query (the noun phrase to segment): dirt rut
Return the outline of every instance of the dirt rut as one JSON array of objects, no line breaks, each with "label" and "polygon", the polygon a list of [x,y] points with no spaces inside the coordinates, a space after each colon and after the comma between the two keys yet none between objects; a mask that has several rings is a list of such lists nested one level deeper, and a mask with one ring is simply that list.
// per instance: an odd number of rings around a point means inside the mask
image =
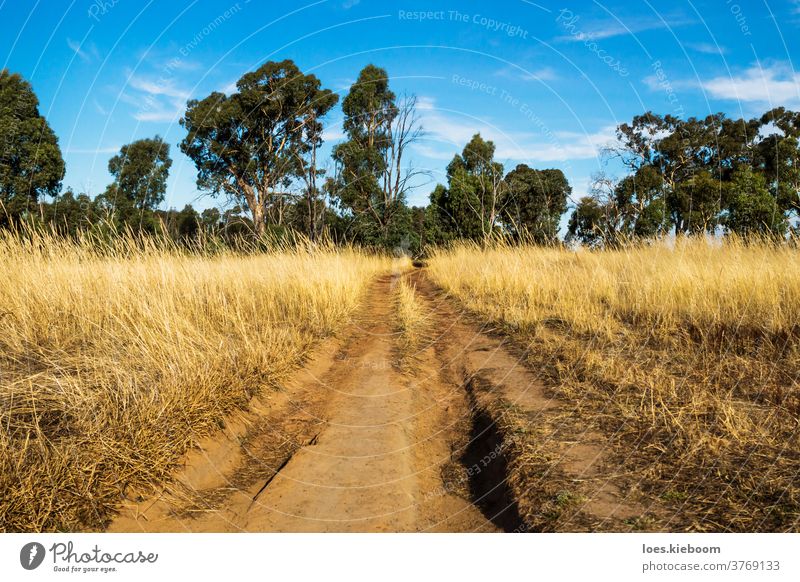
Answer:
[{"label": "dirt rut", "polygon": [[524,348],[460,308],[427,277],[424,270],[417,270],[407,277],[430,312],[436,334],[431,341],[437,352],[440,366],[451,375],[451,384],[460,383],[467,393],[472,414],[473,428],[467,454],[473,449],[483,451],[477,477],[472,479],[472,497],[495,522],[507,531],[611,531],[658,530],[665,517],[663,510],[654,500],[646,498],[631,485],[606,435],[586,428],[572,419],[570,404],[553,397],[536,372],[527,367]]}]

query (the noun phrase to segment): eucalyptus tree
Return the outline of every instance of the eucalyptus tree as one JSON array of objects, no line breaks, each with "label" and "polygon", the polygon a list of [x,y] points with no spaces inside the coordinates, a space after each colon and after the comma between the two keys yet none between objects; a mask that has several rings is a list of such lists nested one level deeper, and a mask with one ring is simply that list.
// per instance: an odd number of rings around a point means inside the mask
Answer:
[{"label": "eucalyptus tree", "polygon": [[337,168],[336,175],[328,181],[327,188],[343,210],[349,214],[361,239],[369,243],[392,244],[402,235],[400,231],[409,224],[410,216],[406,201],[414,176],[422,173],[407,164],[408,147],[422,136],[422,130],[416,110],[416,97],[408,96],[398,99],[390,89],[388,75],[384,69],[370,64],[363,69],[341,104],[344,115],[343,128],[347,139],[334,148],[333,157]]},{"label": "eucalyptus tree", "polygon": [[191,100],[180,123],[189,132],[180,145],[181,150],[194,161],[198,171],[198,188],[210,191],[212,195],[224,195],[248,207],[257,235],[265,234],[268,224],[283,225],[286,211],[293,196],[287,190],[291,183],[311,171],[308,166],[308,153],[318,147],[322,139],[319,129],[321,120],[337,102],[338,96],[322,86],[314,74],[303,74],[290,59],[279,62],[267,62],[258,69],[241,77],[236,85],[237,91],[229,95],[215,91],[202,100]]}]

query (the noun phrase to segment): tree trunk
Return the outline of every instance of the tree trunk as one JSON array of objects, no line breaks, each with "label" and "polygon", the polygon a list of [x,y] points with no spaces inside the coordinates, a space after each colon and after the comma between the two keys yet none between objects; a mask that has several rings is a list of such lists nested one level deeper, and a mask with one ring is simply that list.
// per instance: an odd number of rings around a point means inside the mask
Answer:
[{"label": "tree trunk", "polygon": [[257,236],[260,238],[266,233],[266,225],[263,206],[259,204],[254,204],[251,209],[255,231]]}]

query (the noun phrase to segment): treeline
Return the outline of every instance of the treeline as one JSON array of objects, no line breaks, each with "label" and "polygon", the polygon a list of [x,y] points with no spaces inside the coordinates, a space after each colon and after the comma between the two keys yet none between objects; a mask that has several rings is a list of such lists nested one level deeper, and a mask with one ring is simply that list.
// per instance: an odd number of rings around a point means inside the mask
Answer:
[{"label": "treeline", "polygon": [[570,219],[567,239],[575,239],[589,245],[616,245],[631,238],[649,238],[668,233],[691,234],[728,232],[740,235],[783,239],[790,230],[790,218],[800,211],[800,114],[779,106],[754,119],[729,119],[720,113],[700,119],[694,117],[684,120],[668,115],[663,117],[649,112],[617,127],[617,144],[607,152],[620,160],[630,172],[619,181],[600,174],[595,178],[592,195],[580,200]]},{"label": "treeline", "polygon": [[[128,143],[107,164],[113,180],[97,197],[60,190],[65,168],[55,134],[38,111],[38,101],[29,83],[4,69],[0,77],[0,228],[24,222],[43,224],[68,237],[89,230],[166,235],[177,241],[192,241],[202,236],[233,239],[282,236],[300,232],[313,241],[321,238],[417,253],[426,246],[462,239],[484,241],[498,236],[543,244],[560,244],[559,226],[572,190],[561,170],[534,168],[521,164],[507,172],[495,158],[495,145],[476,134],[447,167],[447,184],[434,187],[427,207],[408,207],[407,196],[424,172],[410,164],[408,148],[423,136],[414,96],[397,96],[390,88],[386,70],[368,64],[342,100],[344,139],[334,146],[330,160],[319,160],[325,118],[340,98],[288,60],[268,63],[242,77],[231,95],[215,92],[200,100],[190,100],[180,122],[187,133],[178,146],[197,166],[197,186],[203,192],[225,201],[227,210],[162,209],[171,164],[170,145],[157,136]],[[620,160],[629,171],[621,180],[597,175],[591,196],[581,199],[570,217],[566,239],[592,246],[615,245],[631,238],[647,238],[671,233],[693,234],[722,231],[783,237],[789,231],[789,217],[800,209],[799,114],[779,107],[754,120],[731,120],[721,114],[685,120],[647,113],[617,127],[618,144],[607,152]]]}]

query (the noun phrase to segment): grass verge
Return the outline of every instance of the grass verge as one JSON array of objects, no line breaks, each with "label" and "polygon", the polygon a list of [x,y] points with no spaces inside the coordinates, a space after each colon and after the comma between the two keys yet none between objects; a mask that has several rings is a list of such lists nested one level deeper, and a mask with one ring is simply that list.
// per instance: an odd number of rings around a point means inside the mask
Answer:
[{"label": "grass verge", "polygon": [[311,246],[250,255],[219,252],[212,256],[129,240],[102,249],[88,242],[69,242],[39,234],[22,238],[4,234],[0,236],[0,514],[1,531],[70,531],[103,529],[122,494],[165,481],[181,455],[199,439],[220,427],[229,411],[246,406],[254,393],[277,384],[299,363],[315,341],[331,333],[351,315],[371,278],[391,267],[389,259],[370,256],[353,250]]},{"label": "grass verge", "polygon": [[725,243],[686,239],[673,244],[657,243],[618,250],[596,252],[501,246],[485,249],[464,245],[434,254],[428,269],[433,278],[467,308],[496,323],[526,347],[529,363],[543,374],[556,394],[567,403],[573,421],[606,434],[616,451],[621,470],[631,474],[630,485],[667,507],[668,516],[659,528],[675,531],[796,531],[800,526],[800,423],[800,354],[797,341],[800,310],[800,259],[797,248],[732,240]]}]

